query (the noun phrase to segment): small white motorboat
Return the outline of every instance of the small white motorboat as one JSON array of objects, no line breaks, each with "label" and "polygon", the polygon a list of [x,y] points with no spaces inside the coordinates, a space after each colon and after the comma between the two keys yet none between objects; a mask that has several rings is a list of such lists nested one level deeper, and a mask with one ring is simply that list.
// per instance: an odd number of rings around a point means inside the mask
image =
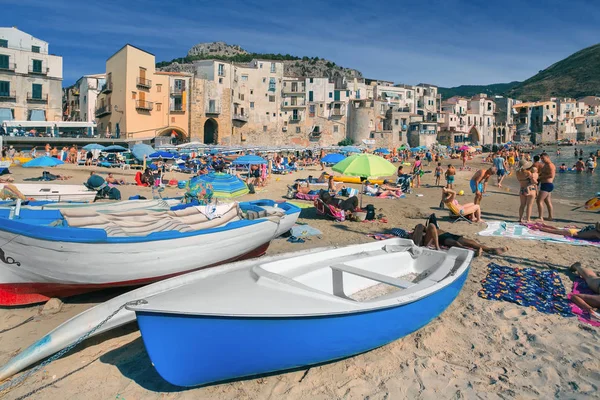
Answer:
[{"label": "small white motorboat", "polygon": [[[66,201],[91,202],[95,199],[97,192],[89,189],[82,185],[64,185],[48,183],[37,183],[33,184],[27,183],[11,183],[27,198],[37,200]],[[0,188],[1,190],[5,184],[0,184]]]}]

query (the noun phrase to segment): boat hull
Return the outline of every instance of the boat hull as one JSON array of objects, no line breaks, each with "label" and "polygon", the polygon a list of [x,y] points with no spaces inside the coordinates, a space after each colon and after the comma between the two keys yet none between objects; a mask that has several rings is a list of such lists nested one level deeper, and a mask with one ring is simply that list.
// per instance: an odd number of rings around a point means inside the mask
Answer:
[{"label": "boat hull", "polygon": [[409,304],[364,312],[315,317],[281,318],[215,317],[196,315],[186,315],[135,311],[146,349],[155,368],[166,381],[177,386],[195,386],[288,370],[340,359],[358,354],[384,345],[420,329],[440,314],[454,301],[465,282],[469,271],[468,267],[452,283],[433,293]]},{"label": "boat hull", "polygon": [[[88,189],[82,185],[61,185],[49,183],[40,184],[16,183],[14,185],[27,199],[59,201],[69,201],[94,202],[97,192]],[[0,183],[0,188],[4,186]]]}]

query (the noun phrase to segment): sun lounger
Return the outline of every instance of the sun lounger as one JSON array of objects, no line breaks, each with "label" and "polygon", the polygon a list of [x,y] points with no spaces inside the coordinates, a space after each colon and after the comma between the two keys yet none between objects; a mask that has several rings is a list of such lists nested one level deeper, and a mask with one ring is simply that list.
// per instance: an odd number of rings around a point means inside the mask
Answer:
[{"label": "sun lounger", "polygon": [[331,205],[325,204],[320,198],[314,199],[314,203],[317,213],[317,214],[326,216],[335,220],[341,222],[345,221],[345,214],[342,210],[335,207]]},{"label": "sun lounger", "polygon": [[455,204],[451,202],[446,202],[445,205],[447,207],[449,211],[449,215],[452,220],[453,223],[459,221],[463,220],[468,222],[469,224],[472,223],[470,219],[466,217],[473,215],[473,212],[469,214],[463,214],[456,204]]}]

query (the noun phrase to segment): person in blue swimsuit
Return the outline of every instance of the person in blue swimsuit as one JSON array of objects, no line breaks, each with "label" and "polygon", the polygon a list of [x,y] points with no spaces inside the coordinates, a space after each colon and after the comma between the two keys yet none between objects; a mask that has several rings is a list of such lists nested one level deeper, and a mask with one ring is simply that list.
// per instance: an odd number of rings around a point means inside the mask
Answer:
[{"label": "person in blue swimsuit", "polygon": [[551,200],[551,194],[554,189],[554,185],[553,183],[556,173],[556,167],[551,161],[548,154],[544,152],[540,156],[540,160],[543,164],[540,170],[538,180],[540,183],[540,189],[536,200],[539,214],[539,220],[543,221],[544,203],[548,209],[548,220],[553,220],[553,206]]},{"label": "person in blue swimsuit", "polygon": [[472,191],[475,195],[474,204],[480,204],[484,193],[486,192],[487,183],[491,176],[495,175],[497,171],[495,167],[492,167],[486,170],[481,169],[476,172],[473,176],[470,181],[470,187]]}]

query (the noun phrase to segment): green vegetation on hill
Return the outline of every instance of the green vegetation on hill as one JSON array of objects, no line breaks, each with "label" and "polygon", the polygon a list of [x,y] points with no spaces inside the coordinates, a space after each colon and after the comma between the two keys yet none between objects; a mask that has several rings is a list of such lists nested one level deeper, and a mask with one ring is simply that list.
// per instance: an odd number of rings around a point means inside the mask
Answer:
[{"label": "green vegetation on hill", "polygon": [[509,90],[518,85],[520,82],[515,81],[508,83],[502,83],[487,85],[465,85],[449,88],[444,88],[440,87],[437,92],[441,94],[443,100],[454,96],[467,97],[472,97],[483,92],[489,96],[500,95],[505,94]]},{"label": "green vegetation on hill", "polygon": [[537,100],[552,97],[569,97],[578,98],[583,96],[600,94],[600,52],[600,43],[579,51],[541,71],[539,73],[507,91],[508,96],[525,100]]},{"label": "green vegetation on hill", "polygon": [[286,54],[285,55],[268,53],[249,53],[245,54],[237,54],[232,56],[216,55],[207,54],[203,55],[188,56],[167,61],[158,62],[155,67],[159,68],[164,67],[176,62],[180,64],[191,63],[197,60],[201,60],[214,59],[238,63],[249,62],[254,59],[272,60],[279,61],[292,61],[296,60],[309,61],[314,64],[319,60],[319,57],[315,57],[311,58],[307,57],[299,57]]}]

